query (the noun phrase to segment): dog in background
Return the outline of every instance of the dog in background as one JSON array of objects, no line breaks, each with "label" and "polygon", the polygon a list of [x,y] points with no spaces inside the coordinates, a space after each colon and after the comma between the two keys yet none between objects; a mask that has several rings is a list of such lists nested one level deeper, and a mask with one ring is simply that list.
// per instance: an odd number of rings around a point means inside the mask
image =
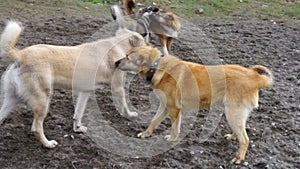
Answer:
[{"label": "dog in background", "polygon": [[74,119],[74,132],[86,132],[87,128],[81,124],[81,119],[83,115],[90,93],[101,86],[104,83],[111,84],[112,95],[117,107],[123,115],[133,116],[137,116],[137,113],[131,112],[128,108],[125,97],[125,92],[123,86],[125,73],[115,68],[115,62],[125,56],[127,51],[133,47],[145,45],[144,38],[138,33],[121,28],[116,32],[116,36],[110,38],[82,44],[75,46],[60,46],[41,44],[30,46],[20,50],[14,47],[23,29],[19,23],[13,21],[9,21],[2,34],[0,42],[1,53],[14,59],[15,61],[6,71],[2,77],[4,97],[3,104],[0,111],[0,125],[10,113],[11,113],[19,102],[23,101],[33,110],[34,118],[31,130],[39,141],[47,148],[54,148],[58,143],[54,140],[49,141],[44,134],[43,125],[43,121],[47,114],[51,95],[54,88],[64,88],[73,90],[79,92],[75,108]]},{"label": "dog in background", "polygon": [[142,77],[151,82],[153,88],[160,100],[160,105],[156,114],[145,131],[138,134],[138,137],[142,138],[149,137],[158,126],[165,118],[169,114],[172,123],[171,134],[166,136],[167,141],[175,141],[178,137],[180,131],[181,119],[181,115],[183,111],[197,110],[208,107],[219,102],[225,105],[225,115],[233,133],[224,135],[227,139],[232,140],[237,139],[240,147],[236,157],[232,159],[232,163],[240,164],[245,158],[249,143],[249,139],[246,132],[246,121],[250,113],[253,109],[258,107],[259,91],[260,88],[269,87],[273,84],[273,74],[265,67],[257,65],[247,68],[237,65],[219,65],[207,66],[195,63],[180,60],[180,59],[170,55],[161,58],[161,52],[157,49],[150,46],[143,46],[131,49],[127,54],[127,57],[120,60],[116,63],[117,68],[126,71],[135,71]]},{"label": "dog in background", "polygon": [[[156,7],[151,6],[139,9],[136,13],[135,7],[136,7],[136,0],[126,0],[123,2],[126,13],[131,16],[129,17],[136,22],[132,23],[134,21],[128,21],[129,23],[125,26],[131,30],[136,31],[145,37],[146,41],[150,41],[149,40],[150,33],[153,33],[157,35],[160,41],[161,46],[163,47],[163,52],[165,56],[171,51],[171,47],[174,39],[178,38],[179,31],[181,26],[179,17],[175,14],[169,11],[165,11]],[[114,16],[113,11],[112,9],[112,13],[114,20],[119,19]]]}]

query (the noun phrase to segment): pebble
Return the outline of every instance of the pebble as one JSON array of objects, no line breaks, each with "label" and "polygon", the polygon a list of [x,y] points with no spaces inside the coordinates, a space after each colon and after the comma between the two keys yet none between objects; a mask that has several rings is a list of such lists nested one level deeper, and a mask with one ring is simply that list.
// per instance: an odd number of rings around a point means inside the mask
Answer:
[{"label": "pebble", "polygon": [[204,13],[204,9],[200,8],[194,11],[196,12],[194,13],[199,14],[203,14]]},{"label": "pebble", "polygon": [[300,50],[294,49],[293,50],[294,52],[299,53],[300,53]]},{"label": "pebble", "polygon": [[75,136],[66,134],[62,137],[66,138],[69,137],[73,140],[74,140],[74,137]]}]

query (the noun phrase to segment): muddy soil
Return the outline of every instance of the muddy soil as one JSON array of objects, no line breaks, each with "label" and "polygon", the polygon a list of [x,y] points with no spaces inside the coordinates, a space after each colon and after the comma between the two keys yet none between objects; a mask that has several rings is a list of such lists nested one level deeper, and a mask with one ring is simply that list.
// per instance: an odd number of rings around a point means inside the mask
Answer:
[{"label": "muddy soil", "polygon": [[[191,22],[185,21],[186,27],[181,39],[174,43],[172,53],[182,59],[200,63],[212,64],[216,63],[233,64],[239,64],[245,66],[260,64],[266,66],[272,70],[276,81],[272,88],[260,90],[259,108],[252,112],[247,123],[247,131],[251,141],[244,164],[238,165],[233,165],[228,162],[233,158],[238,147],[238,143],[225,140],[222,136],[231,132],[223,114],[213,134],[204,142],[199,139],[206,119],[207,110],[200,111],[195,114],[193,124],[189,126],[189,131],[173,148],[149,157],[139,157],[125,156],[110,151],[106,145],[99,145],[95,139],[88,134],[77,134],[72,131],[73,101],[72,92],[64,90],[56,90],[53,95],[48,115],[44,124],[45,132],[48,138],[56,140],[59,144],[55,149],[46,149],[36,140],[30,130],[33,116],[31,111],[24,105],[20,105],[7,119],[0,127],[0,168],[271,168],[300,168],[300,88],[300,25],[292,21],[271,21],[271,18],[258,16],[253,20],[244,16],[226,20],[205,20],[195,19]],[[115,30],[111,29],[112,20],[107,12],[91,13],[88,8],[72,4],[67,7],[73,12],[67,12],[58,7],[65,1],[55,1],[55,4],[37,1],[6,1],[0,1],[0,28],[2,32],[6,19],[17,19],[23,23],[25,29],[17,45],[18,49],[35,44],[75,45],[89,41],[97,36],[104,37],[112,35]],[[127,84],[128,98],[131,104],[131,109],[135,109],[141,116],[136,119],[122,117],[117,111],[112,100],[109,85],[105,85],[95,92],[95,98],[103,119],[115,130],[122,135],[135,139],[137,133],[145,129],[154,113],[157,104],[152,95],[151,88],[148,83],[133,75],[127,75],[131,80]],[[159,127],[154,135],[160,138],[164,137],[164,132],[170,130],[170,123],[167,119]],[[12,61],[1,57],[0,68],[1,75]],[[187,43],[187,39],[199,43],[197,50]],[[112,141],[108,143],[118,148],[118,140]],[[87,123],[90,111],[86,113],[84,122]],[[145,112],[149,113],[146,120],[142,117],[146,117]],[[197,31],[186,31],[190,28]],[[194,36],[195,33],[202,36]],[[131,146],[135,146],[133,141]]]}]

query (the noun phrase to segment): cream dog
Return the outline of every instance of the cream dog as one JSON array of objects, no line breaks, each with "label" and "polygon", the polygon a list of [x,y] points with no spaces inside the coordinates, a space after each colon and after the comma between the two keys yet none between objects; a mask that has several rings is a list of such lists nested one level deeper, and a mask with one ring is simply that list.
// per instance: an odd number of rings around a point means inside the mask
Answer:
[{"label": "cream dog", "polygon": [[38,140],[40,140],[45,147],[52,148],[59,144],[53,140],[49,141],[44,134],[43,127],[43,121],[47,114],[51,95],[54,88],[62,88],[71,89],[80,93],[76,104],[74,118],[74,131],[79,132],[86,132],[87,128],[81,125],[81,120],[87,102],[89,97],[89,93],[98,88],[103,83],[111,84],[112,94],[115,101],[122,114],[126,114],[129,116],[137,116],[136,112],[132,112],[128,109],[125,97],[125,92],[123,86],[124,72],[120,71],[115,68],[115,62],[125,56],[126,52],[133,47],[145,45],[144,39],[140,34],[121,28],[116,32],[116,36],[110,38],[82,44],[77,46],[58,46],[41,44],[28,47],[21,50],[15,48],[15,45],[22,31],[22,27],[18,22],[9,21],[1,36],[0,46],[4,54],[14,59],[16,62],[9,67],[2,77],[4,96],[3,104],[0,113],[0,125],[4,120],[20,101],[24,101],[31,107],[34,114],[34,118],[31,130],[35,135]]},{"label": "cream dog", "polygon": [[168,55],[161,57],[161,53],[158,49],[148,46],[134,48],[127,53],[127,57],[116,62],[116,67],[124,71],[133,71],[137,72],[144,78],[150,81],[161,102],[157,112],[146,131],[139,133],[138,136],[142,138],[149,137],[158,126],[165,118],[169,114],[172,123],[171,134],[164,137],[169,141],[175,141],[178,137],[180,131],[181,119],[181,113],[185,110],[195,110],[203,108],[207,108],[215,103],[220,102],[225,105],[225,114],[233,133],[225,135],[228,139],[238,139],[240,147],[237,156],[230,162],[239,164],[244,159],[248,147],[249,141],[245,128],[247,118],[253,109],[258,107],[258,92],[260,88],[272,86],[273,81],[272,74],[268,69],[262,66],[255,66],[247,68],[237,65],[224,65],[206,66],[195,63],[183,61],[175,57]]}]

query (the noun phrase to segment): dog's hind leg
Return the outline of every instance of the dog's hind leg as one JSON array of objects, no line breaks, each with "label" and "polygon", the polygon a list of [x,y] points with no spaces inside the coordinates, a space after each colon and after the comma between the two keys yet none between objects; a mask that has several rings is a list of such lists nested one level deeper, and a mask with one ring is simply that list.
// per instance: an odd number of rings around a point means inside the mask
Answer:
[{"label": "dog's hind leg", "polygon": [[7,117],[14,109],[19,102],[19,99],[14,90],[15,89],[5,89],[4,92],[5,92],[4,97],[3,104],[0,111],[0,124],[4,123],[3,122]]},{"label": "dog's hind leg", "polygon": [[54,148],[58,143],[54,140],[49,141],[46,137],[44,133],[43,124],[45,118],[48,112],[50,97],[52,93],[52,81],[51,72],[46,72],[44,69],[43,74],[44,75],[35,74],[35,76],[31,76],[33,75],[31,74],[26,75],[24,72],[23,79],[24,82],[26,78],[26,84],[22,87],[26,88],[24,95],[28,105],[31,107],[34,115],[34,117],[31,130],[34,134],[37,139],[42,142],[43,145],[48,148]]},{"label": "dog's hind leg", "polygon": [[236,137],[239,143],[239,149],[237,154],[236,157],[231,160],[231,164],[232,163],[240,164],[245,158],[246,152],[248,148],[249,143],[249,139],[246,132],[246,121],[250,112],[250,109],[241,107],[242,106],[236,105],[231,105],[227,104],[225,110],[225,114],[228,122],[230,126],[233,131],[233,134],[227,136],[234,137]]},{"label": "dog's hind leg", "polygon": [[15,70],[15,65],[12,65],[6,72],[3,76],[2,78],[3,82],[3,86],[2,91],[3,89],[3,94],[4,98],[3,99],[3,103],[1,107],[0,114],[0,124],[4,123],[3,122],[11,112],[15,109],[16,105],[20,102],[20,99],[17,94],[16,89],[15,83],[12,82],[11,79],[12,78],[16,77],[17,71],[13,71]]},{"label": "dog's hind leg", "polygon": [[82,127],[81,120],[84,113],[89,96],[89,93],[84,92],[80,92],[78,97],[77,100],[75,109],[75,113],[73,117],[73,130],[76,132],[85,132],[87,131],[87,127],[83,126]]},{"label": "dog's hind leg", "polygon": [[171,47],[173,42],[173,38],[171,37],[167,37],[167,49],[170,53],[171,49]]},{"label": "dog's hind leg", "polygon": [[181,110],[177,108],[170,108],[169,113],[170,111],[169,115],[170,113],[172,127],[171,128],[171,135],[166,135],[165,138],[167,141],[176,141],[180,132],[181,120]]},{"label": "dog's hind leg", "polygon": [[167,37],[163,35],[158,35],[159,39],[160,39],[160,43],[163,48],[163,53],[164,55],[168,55],[169,54],[167,46]]},{"label": "dog's hind leg", "polygon": [[44,134],[43,124],[45,117],[46,117],[49,105],[49,101],[50,99],[46,96],[48,95],[40,95],[36,97],[35,97],[30,100],[32,108],[34,114],[34,118],[31,130],[34,134],[37,139],[42,142],[43,145],[48,148],[54,148],[58,143],[54,140],[49,141]]}]

